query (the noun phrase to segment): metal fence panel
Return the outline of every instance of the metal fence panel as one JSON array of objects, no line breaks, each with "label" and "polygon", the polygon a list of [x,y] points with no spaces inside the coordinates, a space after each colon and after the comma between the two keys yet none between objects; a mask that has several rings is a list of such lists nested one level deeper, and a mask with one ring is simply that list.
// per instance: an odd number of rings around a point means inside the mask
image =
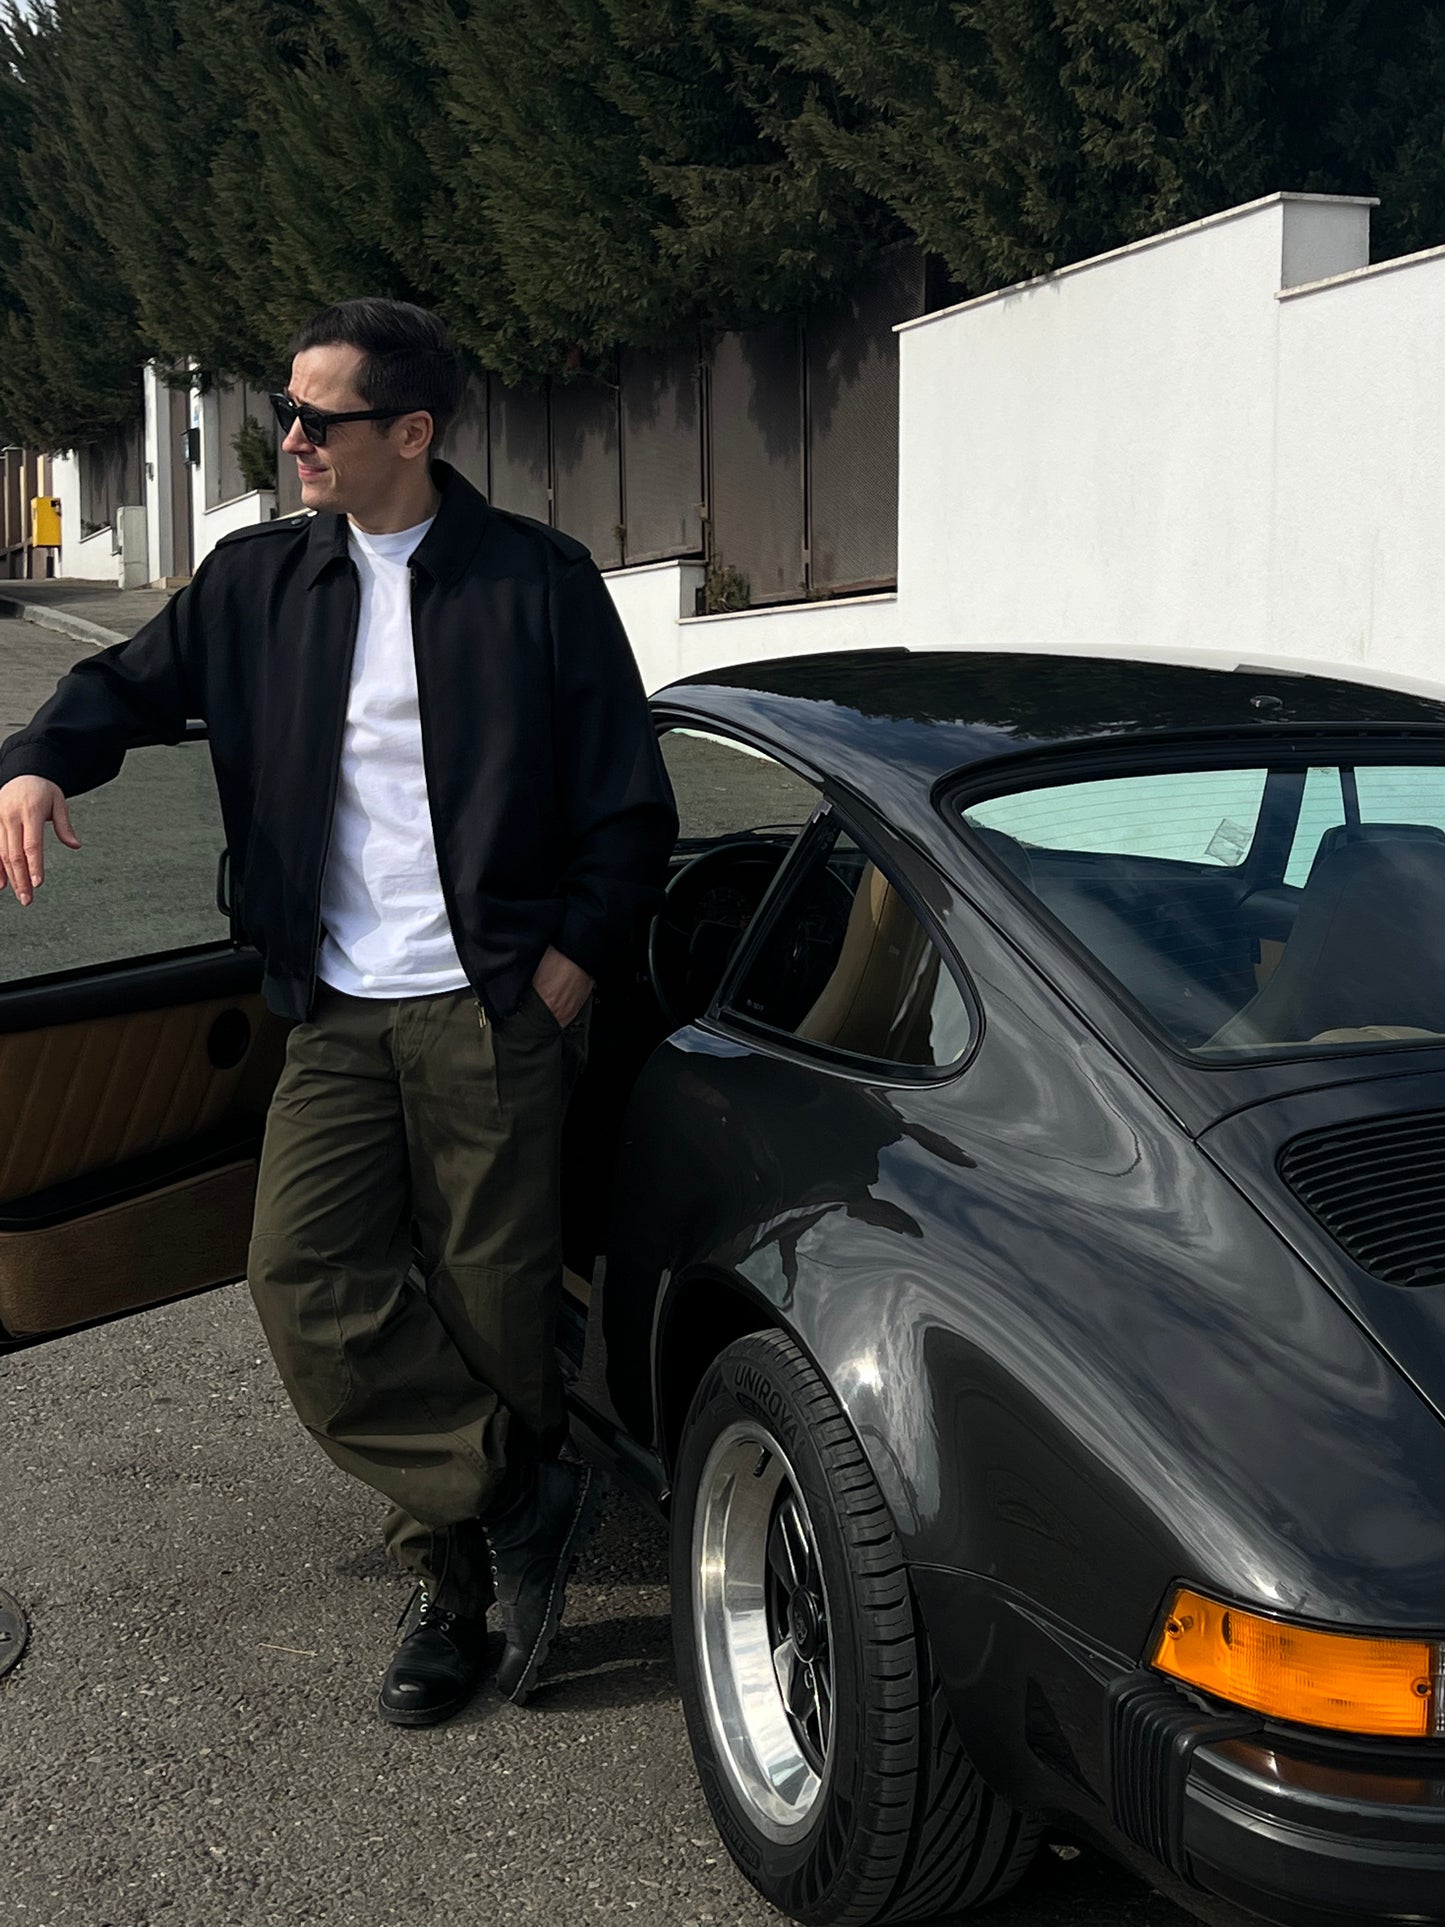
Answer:
[{"label": "metal fence panel", "polygon": [[214,424],[215,446],[210,452],[207,464],[207,507],[214,507],[249,492],[233,443],[248,417],[264,430],[272,415],[266,392],[238,380],[227,387],[218,386],[213,398],[214,404],[211,420]]},{"label": "metal fence panel", "polygon": [[144,503],[143,478],[144,417],[139,417],[80,450],[80,486],[82,534],[90,534],[114,523],[117,506]]},{"label": "metal fence panel", "polygon": [[803,596],[806,587],[804,561],[802,378],[798,328],[791,318],[758,330],[718,336],[710,357],[711,561],[715,569],[737,570],[746,580],[752,604]]},{"label": "metal fence panel", "polygon": [[598,380],[554,383],[552,390],[553,510],[555,525],[586,544],[599,568],[619,567],[622,559],[622,512],[618,392],[614,383]]},{"label": "metal fence panel", "polygon": [[477,376],[468,381],[460,410],[443,437],[439,453],[484,495],[491,495],[488,455],[488,397],[486,376]]},{"label": "metal fence panel", "polygon": [[624,548],[624,560],[632,565],[702,552],[703,450],[701,388],[697,343],[690,341],[658,351],[625,351],[620,358]]},{"label": "metal fence panel", "polygon": [[545,388],[509,388],[494,378],[489,378],[489,452],[492,499],[498,507],[533,517],[544,522],[550,521],[550,469],[548,423],[548,398]]},{"label": "metal fence panel", "polygon": [[822,594],[884,586],[897,578],[898,405],[898,356],[893,324],[923,312],[923,257],[914,250],[900,250],[876,272],[857,284],[846,300],[810,317],[806,329],[811,588]]}]

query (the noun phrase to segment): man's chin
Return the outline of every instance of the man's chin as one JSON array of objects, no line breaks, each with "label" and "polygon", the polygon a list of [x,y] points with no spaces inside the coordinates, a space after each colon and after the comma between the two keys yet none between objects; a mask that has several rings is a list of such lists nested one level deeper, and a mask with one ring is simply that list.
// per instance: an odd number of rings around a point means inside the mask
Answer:
[{"label": "man's chin", "polygon": [[329,472],[324,471],[313,477],[298,476],[300,493],[303,505],[309,508],[318,508],[328,506],[333,487],[333,479]]}]

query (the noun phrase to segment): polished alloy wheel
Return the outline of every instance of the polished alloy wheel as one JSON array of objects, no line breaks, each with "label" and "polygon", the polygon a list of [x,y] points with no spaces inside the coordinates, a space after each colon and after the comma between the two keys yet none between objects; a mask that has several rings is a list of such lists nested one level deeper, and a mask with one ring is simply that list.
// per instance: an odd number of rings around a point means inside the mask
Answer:
[{"label": "polished alloy wheel", "polygon": [[730,1425],[716,1440],[704,1466],[694,1524],[694,1615],[708,1717],[716,1752],[761,1831],[781,1843],[804,1831],[828,1776],[834,1712],[834,1679],[827,1598],[814,1532],[791,1465],[767,1430],[751,1420]]}]

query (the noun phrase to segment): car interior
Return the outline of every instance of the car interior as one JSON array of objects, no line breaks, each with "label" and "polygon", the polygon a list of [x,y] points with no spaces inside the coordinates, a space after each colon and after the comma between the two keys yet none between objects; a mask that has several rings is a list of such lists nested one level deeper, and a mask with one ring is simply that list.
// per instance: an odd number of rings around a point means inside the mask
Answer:
[{"label": "car interior", "polygon": [[[1429,1042],[1444,1035],[1445,1011],[1434,966],[1445,925],[1445,828],[1428,821],[1374,821],[1359,814],[1353,769],[1309,772],[1318,794],[1333,779],[1345,820],[1324,825],[1303,808],[1305,772],[1272,770],[1264,783],[1252,836],[1212,857],[1155,855],[1148,849],[1165,835],[1130,808],[1127,778],[1113,786],[1115,850],[1068,846],[1066,790],[1056,788],[1051,842],[999,828],[1010,812],[997,804],[963,812],[969,829],[1177,1044],[1211,1058]],[[1445,788],[1430,769],[1429,802],[1445,801]],[[1094,816],[1087,831],[1090,844],[1110,840]],[[1012,813],[1022,831],[1028,812],[1022,806]],[[1405,786],[1395,770],[1392,803]]]}]

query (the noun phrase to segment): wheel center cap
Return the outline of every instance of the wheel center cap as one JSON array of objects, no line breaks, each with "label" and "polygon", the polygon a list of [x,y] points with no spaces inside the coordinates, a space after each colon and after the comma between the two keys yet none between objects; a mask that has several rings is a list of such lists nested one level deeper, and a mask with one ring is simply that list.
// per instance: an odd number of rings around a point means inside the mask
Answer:
[{"label": "wheel center cap", "polygon": [[816,1657],[820,1644],[821,1615],[814,1597],[806,1589],[800,1589],[792,1595],[789,1605],[789,1633],[796,1652],[801,1660],[808,1662]]}]

